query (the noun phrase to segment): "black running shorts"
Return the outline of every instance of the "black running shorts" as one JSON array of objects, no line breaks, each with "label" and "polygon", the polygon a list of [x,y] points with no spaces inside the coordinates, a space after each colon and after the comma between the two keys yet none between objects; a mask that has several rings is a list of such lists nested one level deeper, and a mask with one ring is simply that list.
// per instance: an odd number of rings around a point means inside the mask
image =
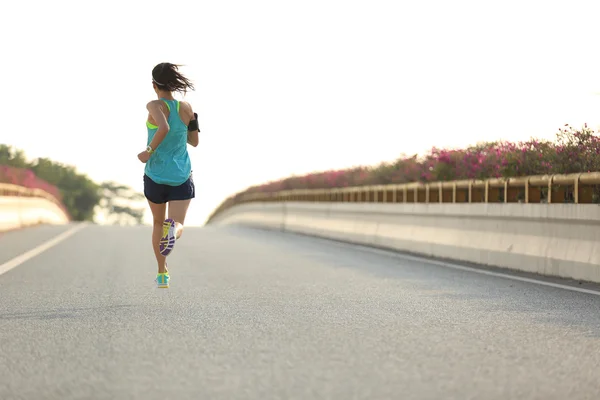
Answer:
[{"label": "black running shorts", "polygon": [[192,177],[182,184],[178,186],[172,186],[164,184],[159,184],[153,181],[151,178],[144,174],[144,196],[151,202],[157,204],[162,204],[170,201],[185,200],[193,199],[195,196],[195,186]]}]

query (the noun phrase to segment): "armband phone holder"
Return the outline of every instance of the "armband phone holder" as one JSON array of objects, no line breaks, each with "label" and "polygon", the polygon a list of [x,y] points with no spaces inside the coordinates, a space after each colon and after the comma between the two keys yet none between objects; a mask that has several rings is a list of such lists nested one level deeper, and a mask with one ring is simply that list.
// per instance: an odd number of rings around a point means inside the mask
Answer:
[{"label": "armband phone holder", "polygon": [[198,123],[198,119],[197,121],[198,116],[197,113],[194,113],[194,119],[190,121],[189,125],[188,126],[188,131],[190,131],[199,130]]}]

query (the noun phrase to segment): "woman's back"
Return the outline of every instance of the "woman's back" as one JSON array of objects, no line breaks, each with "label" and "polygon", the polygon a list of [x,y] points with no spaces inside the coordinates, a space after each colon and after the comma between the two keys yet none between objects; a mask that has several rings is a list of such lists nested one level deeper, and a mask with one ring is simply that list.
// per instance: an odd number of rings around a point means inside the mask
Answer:
[{"label": "woman's back", "polygon": [[[186,181],[190,176],[191,172],[191,163],[187,149],[189,116],[185,104],[182,110],[181,103],[174,99],[169,99],[161,98],[159,101],[163,102],[163,109],[169,126],[169,130],[165,137],[146,164],[145,173],[153,180],[157,183],[175,186],[179,185]],[[149,116],[149,120],[146,122],[148,133],[147,144],[149,145],[158,129]],[[185,124],[184,119],[188,120]]]}]

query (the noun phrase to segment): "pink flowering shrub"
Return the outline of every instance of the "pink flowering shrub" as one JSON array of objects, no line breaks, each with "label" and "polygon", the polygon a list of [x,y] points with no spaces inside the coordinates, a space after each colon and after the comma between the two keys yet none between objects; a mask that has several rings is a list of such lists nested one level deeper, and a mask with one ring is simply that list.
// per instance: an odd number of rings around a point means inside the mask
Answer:
[{"label": "pink flowering shrub", "polygon": [[567,125],[564,129],[560,129],[557,138],[555,165],[562,173],[574,173],[583,172],[600,171],[600,139],[592,129],[588,128],[586,123],[582,130],[578,131]]},{"label": "pink flowering shrub", "polygon": [[382,163],[373,167],[357,167],[345,170],[327,171],[292,177],[249,188],[243,193],[262,192],[273,192],[282,190],[324,188],[415,182],[425,182],[516,177],[521,176],[600,171],[600,136],[586,125],[579,131],[567,125],[558,131],[555,142],[544,140],[531,140],[515,143],[503,141],[481,143],[464,149],[441,149],[434,147],[426,154],[422,156],[401,157],[393,162]]},{"label": "pink flowering shrub", "polygon": [[0,183],[5,183],[17,185],[32,189],[40,189],[48,193],[54,197],[60,202],[62,201],[62,196],[58,188],[39,178],[29,169],[10,167],[11,166],[0,165]]}]

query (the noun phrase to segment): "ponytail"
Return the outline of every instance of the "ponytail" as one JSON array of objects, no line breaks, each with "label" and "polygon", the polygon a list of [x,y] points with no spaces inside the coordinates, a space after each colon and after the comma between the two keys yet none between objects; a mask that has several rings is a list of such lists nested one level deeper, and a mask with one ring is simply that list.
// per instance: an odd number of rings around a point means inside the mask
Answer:
[{"label": "ponytail", "polygon": [[166,91],[174,91],[181,92],[185,94],[187,93],[187,89],[195,90],[193,84],[184,76],[178,72],[179,65],[168,63],[162,63],[155,66],[152,71],[152,75],[153,81],[159,89]]}]

